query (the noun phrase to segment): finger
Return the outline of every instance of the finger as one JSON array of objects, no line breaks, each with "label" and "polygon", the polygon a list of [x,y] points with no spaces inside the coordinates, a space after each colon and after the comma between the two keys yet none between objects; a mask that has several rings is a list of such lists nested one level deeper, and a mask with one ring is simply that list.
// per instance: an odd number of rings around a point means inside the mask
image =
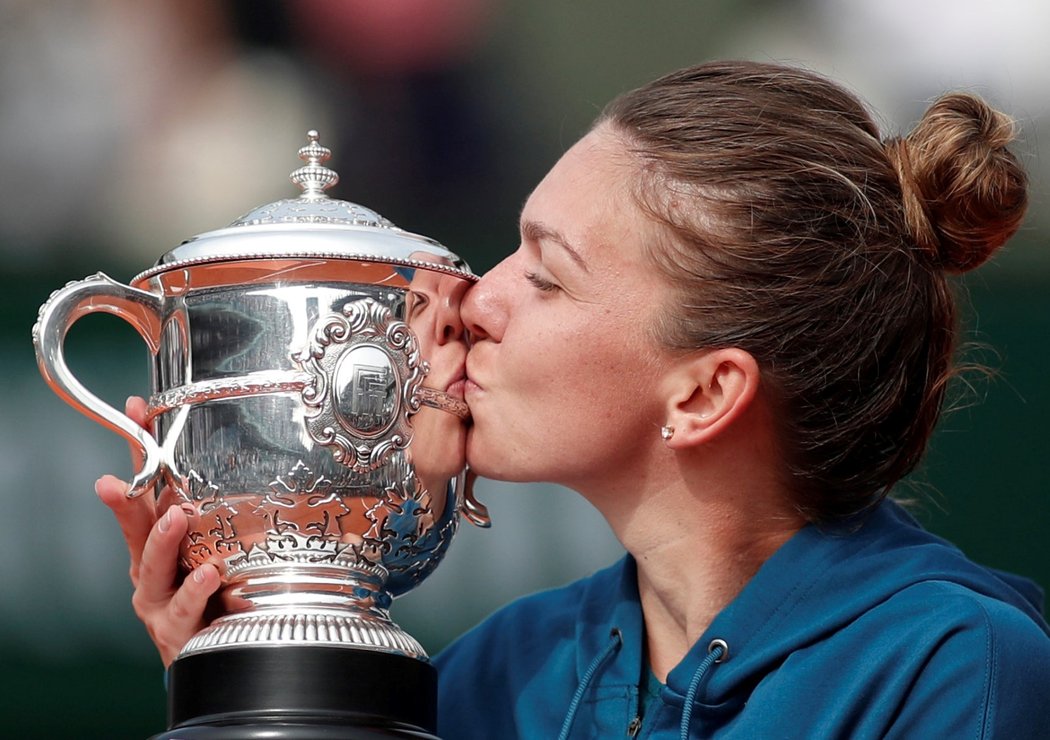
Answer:
[{"label": "finger", "polygon": [[176,505],[171,505],[159,518],[147,537],[142,552],[135,592],[133,599],[136,609],[141,615],[162,607],[170,600],[176,589],[178,570],[179,545],[187,530],[188,523],[186,513]]},{"label": "finger", "polygon": [[97,480],[94,488],[100,500],[112,510],[120,527],[129,551],[130,561],[130,571],[133,585],[137,586],[141,555],[149,534],[156,521],[156,514],[152,496],[143,496],[133,499],[127,497],[128,484],[112,475],[106,475]]},{"label": "finger", "polygon": [[[134,422],[148,431],[149,429],[147,413],[148,408],[146,402],[143,398],[136,396],[131,396],[126,400],[125,409],[125,414]],[[129,443],[130,452],[133,472],[141,471],[143,465],[143,451],[136,443]]]},{"label": "finger", "polygon": [[193,635],[204,626],[204,615],[209,599],[220,587],[220,577],[217,569],[212,565],[206,563],[196,568],[184,581],[169,602],[164,615],[164,624],[155,626],[155,640],[166,666],[174,659]]}]

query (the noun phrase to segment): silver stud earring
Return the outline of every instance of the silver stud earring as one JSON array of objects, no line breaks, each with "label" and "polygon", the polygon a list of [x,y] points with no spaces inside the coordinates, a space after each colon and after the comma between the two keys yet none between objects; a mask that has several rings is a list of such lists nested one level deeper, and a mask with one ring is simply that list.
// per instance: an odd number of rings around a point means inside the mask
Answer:
[{"label": "silver stud earring", "polygon": [[666,425],[661,428],[660,433],[663,440],[667,441],[671,439],[673,435],[675,430],[673,426]]}]

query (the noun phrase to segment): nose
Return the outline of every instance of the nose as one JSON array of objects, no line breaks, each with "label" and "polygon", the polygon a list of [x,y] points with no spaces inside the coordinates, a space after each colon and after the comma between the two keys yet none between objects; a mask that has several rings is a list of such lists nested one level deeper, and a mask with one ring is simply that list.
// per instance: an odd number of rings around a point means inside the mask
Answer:
[{"label": "nose", "polygon": [[506,318],[505,296],[508,286],[504,278],[510,258],[507,258],[487,273],[475,284],[469,288],[463,301],[461,316],[466,330],[473,341],[492,339],[498,341],[501,337]]},{"label": "nose", "polygon": [[444,304],[439,310],[435,327],[435,340],[439,346],[458,341],[464,337],[464,325],[461,315],[461,299],[462,291],[457,291],[450,295],[443,297]]},{"label": "nose", "polygon": [[444,324],[438,337],[438,343],[442,345],[459,340],[462,336],[463,332],[463,327],[461,322],[457,321],[449,321]]}]

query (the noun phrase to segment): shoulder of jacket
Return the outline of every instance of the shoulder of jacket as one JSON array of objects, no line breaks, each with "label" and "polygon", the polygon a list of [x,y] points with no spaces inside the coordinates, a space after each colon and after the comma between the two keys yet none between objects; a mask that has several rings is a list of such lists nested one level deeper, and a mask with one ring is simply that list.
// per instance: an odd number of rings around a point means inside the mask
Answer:
[{"label": "shoulder of jacket", "polygon": [[449,663],[451,659],[481,654],[491,658],[499,654],[506,656],[512,653],[521,654],[540,647],[540,642],[545,647],[560,639],[573,640],[581,604],[585,597],[589,585],[597,575],[592,575],[569,584],[520,597],[494,612],[454,641],[434,659],[439,666]]},{"label": "shoulder of jacket", "polygon": [[1050,724],[1050,638],[1045,629],[1016,606],[948,581],[929,581],[917,584],[901,592],[900,597],[923,607],[931,625],[937,625],[936,631],[928,630],[924,637],[931,641],[928,669],[921,681],[942,684],[940,693],[958,696],[962,686],[969,683],[975,691],[971,702],[965,702],[973,710],[977,737],[1040,738]]},{"label": "shoulder of jacket", "polygon": [[1015,632],[1038,635],[1050,641],[1050,636],[1044,626],[1035,621],[1019,607],[1000,598],[975,591],[967,586],[950,580],[933,578],[914,583],[902,589],[887,600],[886,605],[892,605],[898,608],[920,608],[927,613],[936,612],[940,618],[947,620],[946,624],[957,626],[968,624],[1002,634]]}]

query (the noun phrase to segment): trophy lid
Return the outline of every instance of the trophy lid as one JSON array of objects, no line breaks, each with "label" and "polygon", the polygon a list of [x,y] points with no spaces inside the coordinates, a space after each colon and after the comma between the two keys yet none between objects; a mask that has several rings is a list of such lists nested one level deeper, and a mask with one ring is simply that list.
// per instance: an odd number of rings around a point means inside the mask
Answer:
[{"label": "trophy lid", "polygon": [[331,151],[320,144],[318,131],[307,132],[308,143],[297,152],[305,164],[290,174],[290,180],[303,189],[299,197],[284,199],[255,208],[226,227],[194,236],[160,257],[155,265],[136,276],[131,282],[137,284],[161,273],[196,265],[227,261],[279,259],[330,260],[348,260],[386,263],[451,273],[474,281],[477,277],[463,260],[433,239],[402,230],[374,211],[356,203],[330,198],[324,191],[339,181],[338,174],[323,164],[331,157]]}]

